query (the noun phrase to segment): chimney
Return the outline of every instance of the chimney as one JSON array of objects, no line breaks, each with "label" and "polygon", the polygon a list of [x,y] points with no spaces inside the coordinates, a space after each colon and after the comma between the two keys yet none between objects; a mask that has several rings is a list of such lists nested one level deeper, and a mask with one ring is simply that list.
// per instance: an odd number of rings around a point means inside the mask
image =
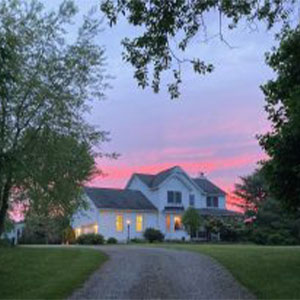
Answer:
[{"label": "chimney", "polygon": [[201,172],[201,170],[198,174],[198,178],[203,179],[205,178],[204,172]]}]

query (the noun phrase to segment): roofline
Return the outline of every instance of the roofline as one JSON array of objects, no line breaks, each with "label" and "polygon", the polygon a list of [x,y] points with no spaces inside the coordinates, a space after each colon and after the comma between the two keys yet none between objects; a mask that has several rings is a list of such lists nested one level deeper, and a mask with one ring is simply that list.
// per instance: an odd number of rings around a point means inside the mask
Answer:
[{"label": "roofline", "polygon": [[110,187],[112,188],[108,187],[103,187],[89,186],[84,186],[84,188],[98,189],[107,190],[116,190],[116,191],[120,190],[121,191],[125,189],[120,188],[116,188]]},{"label": "roofline", "polygon": [[122,208],[104,208],[100,207],[102,208],[97,208],[100,212],[100,210],[111,211],[123,211],[121,212],[125,211],[126,213],[126,211],[135,212],[158,212],[158,209],[156,208],[142,209],[138,209]]},{"label": "roofline", "polygon": [[153,189],[150,187],[141,180],[139,179],[138,175],[148,175],[152,176],[150,175],[154,176],[153,174],[139,173],[133,173],[127,183],[124,189],[128,189],[128,187],[131,183],[135,177],[142,183],[147,187],[150,189]]},{"label": "roofline", "polygon": [[220,192],[216,193],[211,193],[205,192],[206,195],[217,195],[215,196],[225,195],[226,197],[227,193],[224,191],[222,190],[224,189],[222,189],[211,181],[205,177],[203,178],[194,177],[192,178],[191,176],[192,181],[199,179],[202,180],[206,180],[208,181],[220,190]]},{"label": "roofline", "polygon": [[[179,168],[186,179],[190,182],[191,182],[192,185],[203,194],[205,194],[206,196],[207,193],[193,181],[192,177],[191,177],[186,173],[184,169],[179,166],[177,166],[175,167]],[[157,186],[158,187],[163,184],[166,179],[173,175],[174,175],[173,171],[170,175]]]}]

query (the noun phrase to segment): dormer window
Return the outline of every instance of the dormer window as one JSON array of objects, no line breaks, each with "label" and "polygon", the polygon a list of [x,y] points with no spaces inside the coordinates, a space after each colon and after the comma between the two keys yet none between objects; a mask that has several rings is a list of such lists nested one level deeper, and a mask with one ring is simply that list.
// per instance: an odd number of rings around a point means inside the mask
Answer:
[{"label": "dormer window", "polygon": [[167,193],[168,199],[168,203],[171,204],[181,204],[182,202],[182,193],[178,191],[168,191]]},{"label": "dormer window", "polygon": [[219,206],[219,204],[218,197],[214,196],[215,197],[209,196],[207,198],[207,207],[212,208],[218,208]]}]

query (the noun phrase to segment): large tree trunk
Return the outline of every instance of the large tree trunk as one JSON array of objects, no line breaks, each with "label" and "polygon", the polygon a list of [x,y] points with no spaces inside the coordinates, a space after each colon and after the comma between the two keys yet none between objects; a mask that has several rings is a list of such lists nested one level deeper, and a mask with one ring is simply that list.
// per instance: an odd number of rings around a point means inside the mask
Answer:
[{"label": "large tree trunk", "polygon": [[11,179],[8,179],[5,185],[4,184],[3,192],[1,196],[1,200],[0,201],[1,205],[0,210],[0,236],[1,236],[5,229],[5,220],[7,213],[7,212],[9,205],[9,198],[11,187]]}]

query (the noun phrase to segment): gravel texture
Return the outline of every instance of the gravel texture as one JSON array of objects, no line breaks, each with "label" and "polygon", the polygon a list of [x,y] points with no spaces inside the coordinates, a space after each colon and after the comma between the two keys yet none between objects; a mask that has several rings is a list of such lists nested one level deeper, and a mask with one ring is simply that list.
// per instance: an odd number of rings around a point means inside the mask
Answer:
[{"label": "gravel texture", "polygon": [[250,293],[235,280],[229,272],[216,262],[208,257],[197,253],[190,252],[156,248],[149,248],[137,246],[106,246],[98,248],[110,256],[110,260],[105,263],[101,268],[92,275],[82,288],[74,292],[70,299],[252,299],[255,297]]}]

